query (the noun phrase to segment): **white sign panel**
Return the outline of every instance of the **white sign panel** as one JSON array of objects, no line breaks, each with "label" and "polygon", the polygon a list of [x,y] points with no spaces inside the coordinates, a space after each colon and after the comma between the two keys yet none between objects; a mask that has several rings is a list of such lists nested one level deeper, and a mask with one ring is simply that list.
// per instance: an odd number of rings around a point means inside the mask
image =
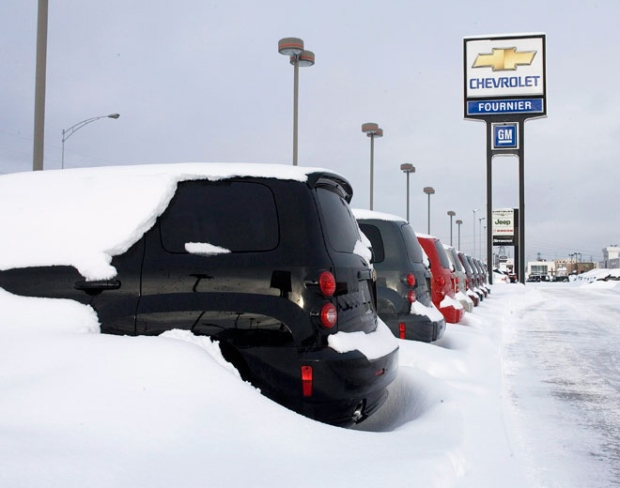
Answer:
[{"label": "white sign panel", "polygon": [[514,209],[510,208],[511,209],[498,209],[492,211],[492,237],[494,245],[513,245],[515,233],[515,222]]},{"label": "white sign panel", "polygon": [[473,38],[465,39],[465,65],[466,99],[479,98],[518,97],[544,96],[545,82],[544,35],[523,36],[477,39]]}]

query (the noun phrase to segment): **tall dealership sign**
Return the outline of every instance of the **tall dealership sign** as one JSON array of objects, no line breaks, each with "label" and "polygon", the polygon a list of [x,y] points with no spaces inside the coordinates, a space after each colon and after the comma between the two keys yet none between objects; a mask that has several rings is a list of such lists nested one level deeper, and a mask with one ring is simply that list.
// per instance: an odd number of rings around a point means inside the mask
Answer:
[{"label": "tall dealership sign", "polygon": [[[544,34],[519,34],[464,38],[464,118],[486,122],[487,156],[487,222],[492,222],[492,158],[498,155],[516,155],[519,162],[519,196],[518,221],[515,226],[519,233],[514,238],[516,268],[519,281],[524,282],[525,268],[524,237],[525,233],[524,172],[524,126],[526,119],[547,116],[546,85],[546,59],[545,50],[546,38]],[[492,228],[487,226],[487,262],[492,263],[493,248]]]}]

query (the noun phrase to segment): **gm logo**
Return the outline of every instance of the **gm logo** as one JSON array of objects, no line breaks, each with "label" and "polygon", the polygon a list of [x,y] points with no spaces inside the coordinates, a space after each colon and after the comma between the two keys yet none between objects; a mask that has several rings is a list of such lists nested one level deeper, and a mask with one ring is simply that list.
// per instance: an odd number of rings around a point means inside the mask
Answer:
[{"label": "gm logo", "polygon": [[508,124],[492,124],[492,143],[493,141],[492,149],[518,149],[518,123],[510,123]]},{"label": "gm logo", "polygon": [[514,46],[510,48],[492,48],[492,53],[488,54],[478,54],[473,64],[472,68],[477,68],[490,67],[494,71],[514,71],[518,65],[530,66],[537,51],[526,51],[518,52]]}]

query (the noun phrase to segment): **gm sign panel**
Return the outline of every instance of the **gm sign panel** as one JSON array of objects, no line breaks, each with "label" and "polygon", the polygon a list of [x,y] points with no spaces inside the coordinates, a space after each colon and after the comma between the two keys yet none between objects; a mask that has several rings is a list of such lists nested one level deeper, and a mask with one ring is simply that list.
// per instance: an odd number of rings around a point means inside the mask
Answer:
[{"label": "gm sign panel", "polygon": [[544,96],[545,81],[544,56],[544,36],[539,36],[485,39],[465,39],[465,65],[466,99]]}]

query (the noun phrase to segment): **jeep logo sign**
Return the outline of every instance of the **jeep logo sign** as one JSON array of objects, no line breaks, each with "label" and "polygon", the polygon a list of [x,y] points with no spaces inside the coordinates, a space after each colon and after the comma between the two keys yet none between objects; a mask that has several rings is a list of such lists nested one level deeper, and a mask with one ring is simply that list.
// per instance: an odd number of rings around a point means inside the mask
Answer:
[{"label": "jeep logo sign", "polygon": [[515,245],[515,209],[509,208],[511,209],[498,209],[492,211],[493,218],[492,221],[492,238],[494,246],[510,246]]}]

